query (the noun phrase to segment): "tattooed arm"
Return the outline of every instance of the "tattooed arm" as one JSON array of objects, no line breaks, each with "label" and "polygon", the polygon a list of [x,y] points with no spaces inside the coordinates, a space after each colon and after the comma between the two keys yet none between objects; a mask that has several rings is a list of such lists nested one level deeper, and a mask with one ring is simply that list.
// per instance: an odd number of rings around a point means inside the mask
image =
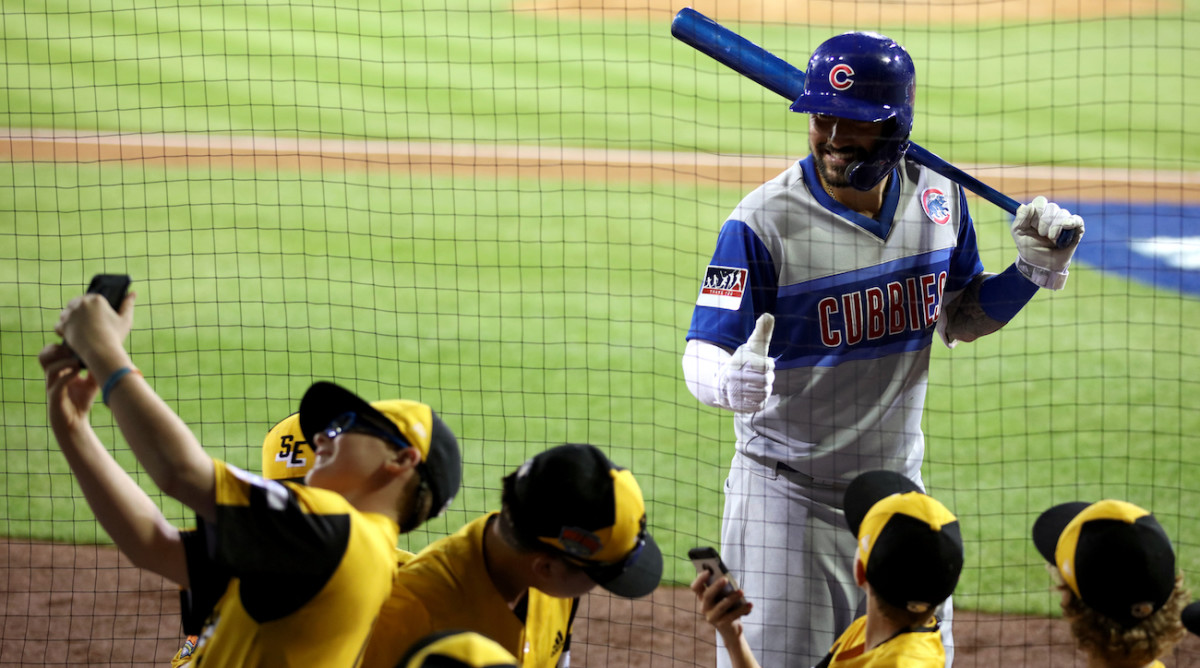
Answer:
[{"label": "tattooed arm", "polygon": [[1024,277],[1014,264],[1000,274],[982,273],[976,276],[961,292],[944,306],[945,329],[944,334],[946,341],[972,341],[999,330],[1010,321],[1023,306],[1036,294],[1037,286]]}]

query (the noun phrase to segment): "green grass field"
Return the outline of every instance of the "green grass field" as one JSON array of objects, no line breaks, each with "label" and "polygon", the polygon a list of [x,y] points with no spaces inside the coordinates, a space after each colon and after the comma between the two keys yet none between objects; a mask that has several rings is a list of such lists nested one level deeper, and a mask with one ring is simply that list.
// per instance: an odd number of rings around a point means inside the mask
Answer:
[{"label": "green grass field", "polygon": [[[474,179],[388,172],[290,173],[177,166],[9,162],[0,167],[0,396],[5,458],[0,480],[0,534],[105,543],[48,433],[36,353],[49,340],[57,310],[99,270],[131,273],[141,304],[129,346],[142,369],[216,456],[255,470],[261,437],[315,379],[336,379],[365,395],[417,397],[438,409],[459,434],[467,464],[464,491],[448,516],[412,538],[414,548],[498,504],[498,479],[531,454],[561,441],[592,441],[638,473],[673,582],[691,578],[682,555],[692,544],[716,542],[723,474],[732,452],[731,418],[696,403],[682,383],[679,360],[698,281],[720,223],[743,192],[704,185]],[[513,12],[489,3],[306,6],[201,4],[152,10],[61,1],[45,11],[6,8],[3,80],[0,123],[9,127],[135,133],[205,133],[578,146],[801,156],[803,120],[777,98],[670,39],[666,25]],[[1152,508],[1176,540],[1186,570],[1200,565],[1200,534],[1190,517],[1200,500],[1198,302],[1076,265],[1067,291],[1041,295],[1003,332],[950,352],[936,343],[927,412],[926,482],[962,519],[969,543],[968,569],[956,595],[959,607],[1045,613],[1056,605],[1027,534],[1037,512],[1053,502],[1115,495]],[[1185,47],[1197,33],[1194,11],[1187,19],[1116,19],[1040,25],[886,29],[911,49],[922,74],[917,142],[955,161],[1194,169],[1200,136],[1184,128],[1185,111],[1200,104],[1200,88],[1185,85]],[[843,28],[752,25],[744,34],[798,65],[816,41]],[[1013,258],[1003,213],[973,202],[987,267],[998,270]],[[128,471],[137,470],[100,407],[94,420]],[[167,516],[185,520],[181,507],[166,499]]]}]

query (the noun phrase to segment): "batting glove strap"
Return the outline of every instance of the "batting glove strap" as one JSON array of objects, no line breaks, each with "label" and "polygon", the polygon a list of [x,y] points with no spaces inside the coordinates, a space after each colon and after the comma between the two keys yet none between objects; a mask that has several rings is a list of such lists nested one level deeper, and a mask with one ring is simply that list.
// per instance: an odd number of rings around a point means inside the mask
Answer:
[{"label": "batting glove strap", "polygon": [[1060,272],[1034,265],[1025,260],[1022,256],[1018,255],[1015,265],[1020,273],[1037,286],[1053,290],[1061,290],[1066,284],[1069,272],[1065,266]]}]

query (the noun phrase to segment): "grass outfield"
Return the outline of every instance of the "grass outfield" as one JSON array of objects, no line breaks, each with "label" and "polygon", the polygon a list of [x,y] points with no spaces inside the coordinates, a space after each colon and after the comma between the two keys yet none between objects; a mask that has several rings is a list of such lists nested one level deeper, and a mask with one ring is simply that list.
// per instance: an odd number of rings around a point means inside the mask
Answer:
[{"label": "grass outfield", "polygon": [[[697,542],[714,542],[733,430],[729,417],[698,405],[683,386],[678,362],[698,280],[720,222],[743,192],[681,186],[415,177],[391,173],[303,175],[139,166],[7,163],[0,170],[0,404],[4,451],[0,485],[0,531],[9,536],[104,542],[45,429],[43,386],[34,360],[61,305],[100,270],[132,273],[142,303],[130,345],[144,371],[215,455],[254,470],[265,427],[292,410],[312,379],[335,378],[372,397],[398,393],[434,404],[462,437],[467,484],[453,511],[412,540],[415,547],[498,503],[498,479],[533,452],[562,441],[592,441],[638,472],[673,581],[691,579],[682,553]],[[2,126],[113,131],[348,137],[798,155],[804,153],[803,117],[785,112],[782,101],[671,39],[664,23],[550,19],[474,1],[431,10],[411,2],[379,8],[194,5],[146,10],[63,1],[47,12],[4,21]],[[1004,332],[950,352],[936,344],[926,419],[926,482],[962,518],[970,552],[958,604],[986,610],[1048,612],[1056,606],[1027,535],[1037,510],[1059,501],[1117,496],[1152,507],[1177,542],[1188,571],[1200,563],[1200,528],[1187,520],[1198,503],[1200,410],[1197,302],[1077,266],[1065,293],[1039,295]],[[911,49],[922,73],[916,141],[955,161],[1193,169],[1200,136],[1184,130],[1184,111],[1200,106],[1200,88],[1183,85],[1184,46],[1197,25],[1192,16],[966,29],[903,28],[886,31]],[[745,35],[799,65],[815,42],[840,29],[752,25]],[[1011,260],[1011,241],[998,211],[974,204],[985,263],[996,270]],[[106,442],[117,443],[103,408],[94,415]],[[180,506],[164,500],[167,516],[184,519]],[[131,472],[137,466],[119,446],[116,455]]]},{"label": "grass outfield", "polygon": [[[786,113],[785,101],[670,37],[667,21],[581,20],[568,12],[508,11],[508,2],[451,2],[343,3],[303,6],[208,2],[135,10],[132,3],[69,0],[44,13],[16,13],[3,25],[5,66],[0,126],[70,128],[130,132],[247,133],[578,145],[758,154],[803,154],[802,116]],[[1200,87],[1186,85],[1187,47],[1195,40],[1200,9],[1189,8],[1181,15],[1005,25],[887,27],[887,33],[910,49],[918,68],[918,114],[914,140],[955,162],[1195,168],[1200,136],[1186,131],[1186,111],[1200,107]],[[820,40],[854,26],[729,25],[800,68]]]},{"label": "grass outfield", "polygon": [[[397,393],[429,402],[442,412],[461,437],[467,463],[465,489],[452,512],[430,528],[435,535],[498,503],[498,479],[533,452],[562,441],[593,441],[639,473],[673,580],[683,579],[690,566],[678,557],[695,542],[716,542],[721,480],[732,447],[730,418],[698,405],[681,383],[677,366],[699,271],[715,230],[676,221],[721,220],[723,202],[740,194],[672,188],[609,189],[606,184],[476,183],[466,191],[453,181],[348,173],[343,181],[269,181],[286,206],[262,201],[262,182],[245,173],[211,174],[200,184],[188,170],[134,170],[144,184],[118,185],[134,176],[114,167],[38,165],[29,175],[4,174],[0,192],[15,193],[19,210],[57,208],[64,213],[23,216],[2,246],[16,253],[0,262],[0,280],[17,288],[3,293],[3,332],[22,341],[0,353],[5,432],[4,534],[82,542],[103,541],[49,437],[34,358],[61,302],[82,287],[83,277],[105,268],[133,273],[142,303],[130,347],[157,389],[191,423],[213,455],[256,470],[257,446],[270,423],[291,411],[311,379],[334,378],[371,397]],[[1049,601],[1027,531],[1038,509],[1066,499],[1118,496],[1152,507],[1181,546],[1200,545],[1194,523],[1182,522],[1198,498],[1200,398],[1191,389],[1197,374],[1196,334],[1184,325],[1200,318],[1200,304],[1078,267],[1063,295],[1040,295],[1012,325],[997,335],[949,352],[937,345],[927,415],[927,483],[962,517],[971,555],[959,599],[971,608],[1047,611]],[[998,267],[1008,255],[1004,225],[985,213],[978,224],[986,264]],[[106,442],[116,443],[106,410],[94,412]],[[129,471],[137,464],[118,446],[118,456]],[[168,516],[183,519],[179,505],[166,501]],[[1195,550],[1184,550],[1185,564],[1197,564]],[[647,210],[641,221],[617,212]]]}]

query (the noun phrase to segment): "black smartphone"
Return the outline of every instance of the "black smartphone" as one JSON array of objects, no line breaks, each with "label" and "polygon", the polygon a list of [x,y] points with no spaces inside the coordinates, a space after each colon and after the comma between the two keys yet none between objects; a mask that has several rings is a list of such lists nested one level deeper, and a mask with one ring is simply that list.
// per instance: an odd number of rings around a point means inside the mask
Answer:
[{"label": "black smartphone", "polygon": [[707,583],[711,585],[718,577],[725,576],[727,584],[724,595],[731,593],[739,588],[738,584],[725,565],[716,549],[712,547],[704,546],[689,549],[688,556],[692,561],[697,573],[709,572],[709,577]]},{"label": "black smartphone", "polygon": [[89,293],[100,294],[106,298],[114,311],[119,311],[122,303],[128,291],[131,281],[130,276],[123,274],[97,274],[92,278],[87,291]]},{"label": "black smartphone", "polygon": [[[120,274],[96,274],[91,280],[87,292],[104,296],[114,311],[119,311],[131,283],[130,275]],[[86,364],[81,361],[81,368],[86,368]]]}]

